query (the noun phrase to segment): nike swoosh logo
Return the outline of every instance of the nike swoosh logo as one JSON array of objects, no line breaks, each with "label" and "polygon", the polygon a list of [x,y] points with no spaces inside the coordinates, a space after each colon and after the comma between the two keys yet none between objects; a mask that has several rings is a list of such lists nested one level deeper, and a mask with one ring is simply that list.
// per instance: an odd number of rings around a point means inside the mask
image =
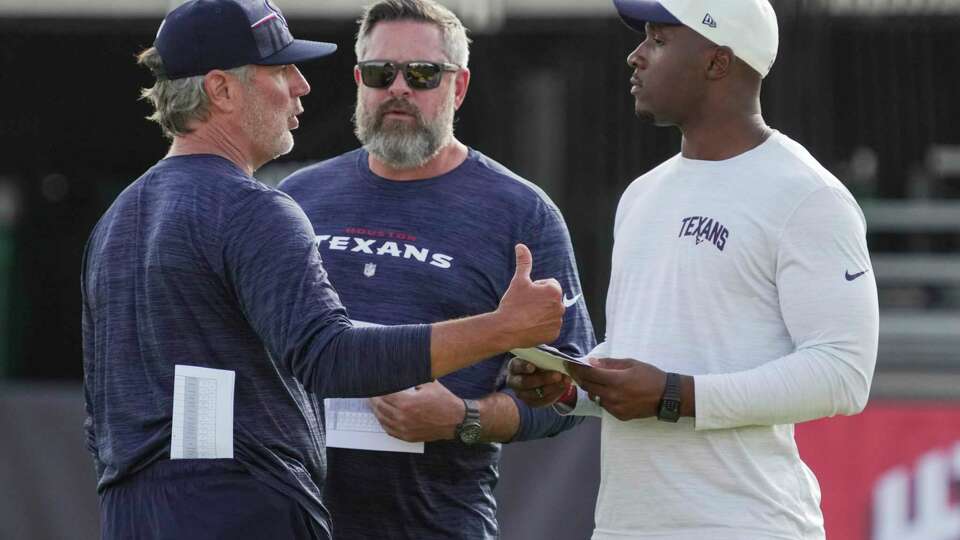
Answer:
[{"label": "nike swoosh logo", "polygon": [[847,281],[853,281],[860,277],[869,271],[867,270],[854,274],[850,274],[849,271],[845,271],[845,277]]},{"label": "nike swoosh logo", "polygon": [[562,301],[565,308],[568,308],[576,304],[583,294],[581,293],[573,297],[568,299],[565,294]]}]

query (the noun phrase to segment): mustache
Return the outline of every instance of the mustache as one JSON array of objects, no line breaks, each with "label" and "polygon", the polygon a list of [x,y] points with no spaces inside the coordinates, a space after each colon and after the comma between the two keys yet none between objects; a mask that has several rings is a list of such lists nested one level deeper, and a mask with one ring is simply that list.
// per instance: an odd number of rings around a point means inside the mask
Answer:
[{"label": "mustache", "polygon": [[377,118],[381,120],[384,115],[390,112],[400,112],[412,115],[420,119],[420,109],[408,101],[400,98],[391,98],[380,105],[377,109]]}]

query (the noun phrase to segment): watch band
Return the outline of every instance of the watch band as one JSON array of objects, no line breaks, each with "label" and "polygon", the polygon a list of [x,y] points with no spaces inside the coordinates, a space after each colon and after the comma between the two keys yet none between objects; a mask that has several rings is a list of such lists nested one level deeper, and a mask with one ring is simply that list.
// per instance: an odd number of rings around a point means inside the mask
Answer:
[{"label": "watch band", "polygon": [[657,415],[658,420],[662,421],[675,423],[679,420],[681,404],[680,377],[677,373],[667,373],[666,378],[666,382],[663,394],[661,398]]},{"label": "watch band", "polygon": [[476,400],[468,399],[463,399],[465,410],[464,419],[456,428],[455,433],[456,437],[462,442],[466,444],[472,444],[479,442],[482,431],[480,420],[479,404]]}]

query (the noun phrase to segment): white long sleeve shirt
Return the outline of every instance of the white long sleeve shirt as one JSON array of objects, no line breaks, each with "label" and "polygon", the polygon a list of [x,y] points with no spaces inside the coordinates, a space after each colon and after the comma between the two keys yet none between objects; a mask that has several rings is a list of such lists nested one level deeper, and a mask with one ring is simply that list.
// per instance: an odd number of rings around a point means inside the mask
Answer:
[{"label": "white long sleeve shirt", "polygon": [[[866,404],[876,359],[879,320],[876,288],[865,240],[866,228],[862,212],[848,190],[800,145],[777,132],[760,146],[726,161],[698,161],[676,156],[632,183],[623,195],[616,216],[612,271],[606,307],[607,337],[592,355],[643,360],[666,371],[695,375],[696,417],[671,424],[648,419],[623,422],[603,412],[601,483],[597,502],[595,539],[815,539],[824,537],[819,485],[799,456],[793,436],[793,423],[832,415],[858,413]],[[575,414],[596,414],[595,404],[580,398]]]}]

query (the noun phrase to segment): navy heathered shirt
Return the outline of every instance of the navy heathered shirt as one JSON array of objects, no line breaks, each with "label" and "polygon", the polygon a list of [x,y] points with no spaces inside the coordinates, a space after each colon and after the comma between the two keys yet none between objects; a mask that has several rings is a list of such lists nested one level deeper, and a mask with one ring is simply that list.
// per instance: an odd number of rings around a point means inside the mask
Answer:
[{"label": "navy heathered shirt", "polygon": [[[515,271],[514,244],[522,242],[529,246],[533,255],[532,279],[557,278],[569,299],[581,293],[570,237],[559,211],[540,189],[474,149],[463,164],[441,177],[414,181],[391,181],[376,175],[369,170],[367,152],[360,149],[296,172],[279,186],[299,203],[312,221],[329,274],[352,318],[380,324],[428,323],[496,309]],[[424,455],[328,448],[329,471],[323,498],[333,517],[334,535],[346,539],[427,539],[436,538],[485,539],[498,537],[494,491],[498,476],[500,444],[465,445],[456,440],[426,443]],[[501,389],[507,355],[495,357],[442,378],[440,382],[460,397],[481,398]],[[559,417],[552,408],[531,409],[515,398],[520,414],[521,426],[514,441],[553,436],[579,422],[575,417]],[[596,342],[583,300],[566,311],[561,336],[553,345],[578,357],[590,351]]]},{"label": "navy heathered shirt", "polygon": [[309,220],[288,196],[258,183],[229,161],[209,154],[164,158],[126,189],[96,225],[86,248],[82,278],[85,389],[88,445],[96,464],[100,492],[169,455],[175,363],[235,371],[234,457],[255,477],[299,501],[325,529],[329,514],[319,501],[326,469],[320,399],[326,396],[359,397],[394,391],[430,380],[429,326],[354,328],[327,278]]}]

